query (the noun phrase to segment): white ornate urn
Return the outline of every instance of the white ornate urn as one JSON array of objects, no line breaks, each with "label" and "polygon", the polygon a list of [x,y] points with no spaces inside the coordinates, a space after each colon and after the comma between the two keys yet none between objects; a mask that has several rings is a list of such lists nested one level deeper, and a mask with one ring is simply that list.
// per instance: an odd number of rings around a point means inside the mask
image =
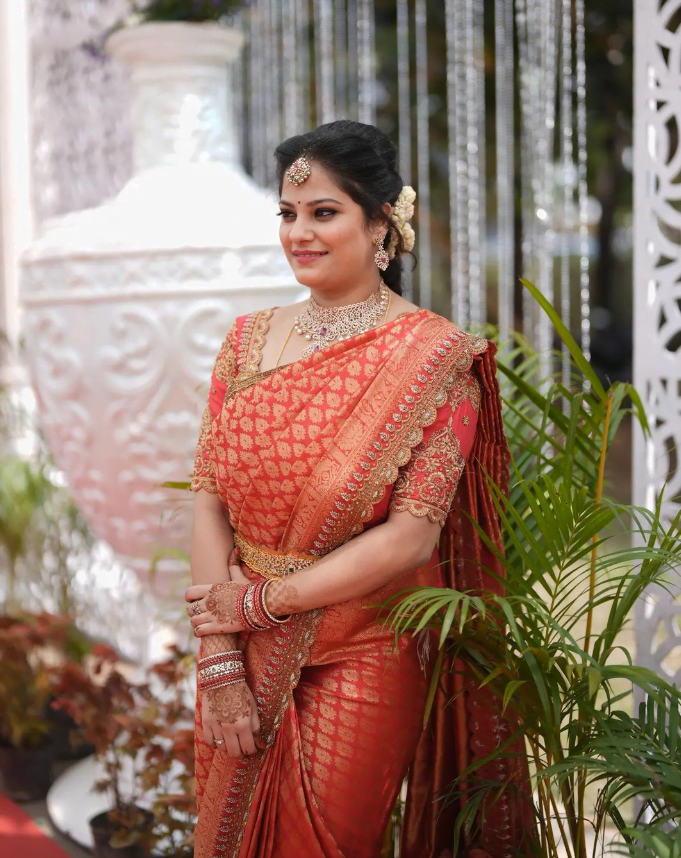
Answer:
[{"label": "white ornate urn", "polygon": [[[65,471],[76,500],[96,534],[107,542],[145,578],[150,560],[161,549],[189,549],[189,506],[183,496],[159,487],[165,481],[187,480],[193,466],[193,450],[215,355],[232,320],[241,312],[298,301],[305,294],[292,276],[278,242],[275,198],[259,189],[241,169],[231,114],[229,63],[239,54],[242,33],[216,25],[165,23],[119,30],[106,46],[114,58],[127,64],[131,72],[135,170],[132,178],[116,198],[98,208],[73,213],[49,223],[24,257],[22,291],[26,353],[39,406],[40,422],[57,463]],[[178,561],[168,560],[159,567],[158,590],[162,591],[177,578]]]}]

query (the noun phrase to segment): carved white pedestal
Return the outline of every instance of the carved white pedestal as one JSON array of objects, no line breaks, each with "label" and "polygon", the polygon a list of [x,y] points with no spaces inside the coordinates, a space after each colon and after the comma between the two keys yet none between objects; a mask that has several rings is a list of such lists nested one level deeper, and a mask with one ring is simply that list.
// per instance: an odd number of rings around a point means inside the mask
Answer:
[{"label": "carved white pedestal", "polygon": [[[144,578],[158,548],[188,549],[189,521],[185,499],[158,486],[166,480],[186,480],[192,468],[194,447],[214,357],[234,316],[260,307],[290,303],[307,294],[294,280],[277,240],[276,202],[255,186],[239,167],[231,119],[227,63],[238,54],[242,34],[217,25],[148,24],[114,34],[109,51],[130,67],[133,95],[135,175],[118,196],[107,204],[50,222],[25,256],[23,275],[24,331],[28,361],[39,404],[40,421],[58,465],[65,470],[76,500],[98,537],[105,539]],[[167,591],[185,564],[168,560],[159,568],[158,591]]]}]

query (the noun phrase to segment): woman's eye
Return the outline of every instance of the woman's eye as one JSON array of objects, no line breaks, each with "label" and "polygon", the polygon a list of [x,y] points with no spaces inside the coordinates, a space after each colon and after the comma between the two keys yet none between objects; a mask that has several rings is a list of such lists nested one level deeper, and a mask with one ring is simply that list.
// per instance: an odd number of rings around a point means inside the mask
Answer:
[{"label": "woman's eye", "polygon": [[294,213],[290,211],[286,210],[280,210],[276,215],[282,217],[283,220],[290,220],[293,216],[294,218]]},{"label": "woman's eye", "polygon": [[320,217],[324,217],[324,218],[335,215],[335,210],[327,209],[317,209],[315,212],[315,216],[319,218]]}]

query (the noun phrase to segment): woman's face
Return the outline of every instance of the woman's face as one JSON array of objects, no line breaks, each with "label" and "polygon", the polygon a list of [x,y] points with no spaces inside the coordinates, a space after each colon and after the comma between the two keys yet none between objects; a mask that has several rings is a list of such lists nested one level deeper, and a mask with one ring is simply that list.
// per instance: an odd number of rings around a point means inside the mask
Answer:
[{"label": "woman's face", "polygon": [[379,271],[374,262],[375,247],[373,237],[384,233],[379,224],[373,232],[367,229],[366,220],[362,208],[343,192],[323,168],[311,161],[311,175],[305,182],[298,186],[284,179],[280,204],[280,239],[288,260],[297,279],[301,284],[323,292],[331,293],[342,287],[356,286],[358,290],[366,290],[367,285],[377,285]]}]

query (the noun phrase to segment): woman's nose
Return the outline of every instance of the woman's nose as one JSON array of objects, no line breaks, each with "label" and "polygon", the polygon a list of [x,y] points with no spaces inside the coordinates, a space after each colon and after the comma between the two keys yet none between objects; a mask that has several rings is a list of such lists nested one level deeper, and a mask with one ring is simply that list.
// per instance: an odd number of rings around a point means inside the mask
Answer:
[{"label": "woman's nose", "polygon": [[311,240],[314,235],[311,225],[305,217],[297,216],[290,230],[289,234],[290,240],[294,241],[299,240]]}]

